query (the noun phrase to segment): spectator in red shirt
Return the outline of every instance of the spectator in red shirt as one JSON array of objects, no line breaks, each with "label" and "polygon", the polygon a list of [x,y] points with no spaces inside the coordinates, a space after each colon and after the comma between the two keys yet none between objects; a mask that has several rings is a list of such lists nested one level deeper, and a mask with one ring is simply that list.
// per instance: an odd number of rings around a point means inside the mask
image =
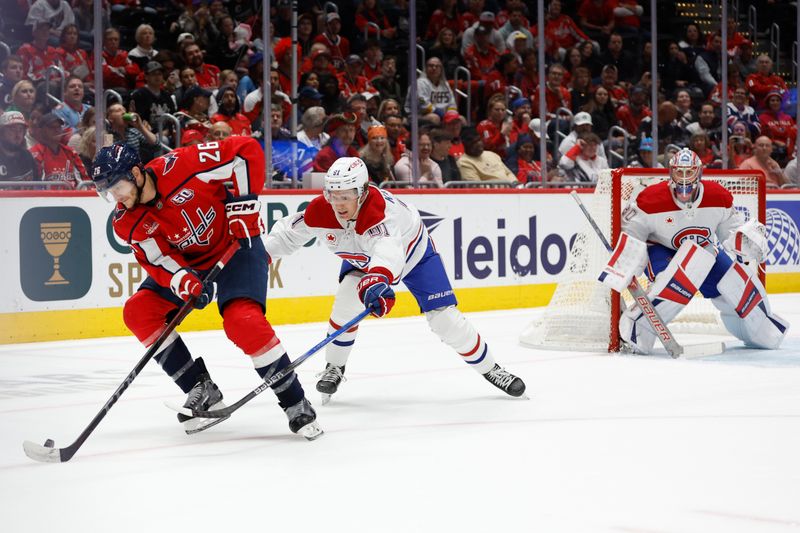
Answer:
[{"label": "spectator in red shirt", "polygon": [[346,99],[355,94],[364,92],[377,93],[368,80],[362,73],[363,69],[363,61],[361,57],[355,54],[351,54],[346,60],[345,69],[337,75],[341,95]]},{"label": "spectator in red shirt", "polygon": [[764,110],[767,106],[766,98],[769,93],[776,90],[782,93],[788,89],[785,82],[780,76],[771,73],[773,63],[771,58],[766,54],[760,54],[757,59],[757,72],[747,76],[746,81],[747,88],[751,95],[756,101],[756,111]]},{"label": "spectator in red shirt", "polygon": [[797,133],[796,124],[792,118],[781,110],[782,96],[780,92],[776,91],[772,91],[766,95],[767,109],[759,115],[759,121],[761,125],[761,133],[770,138],[773,144],[773,148],[772,157],[783,165],[791,153],[792,155]]},{"label": "spectator in red shirt", "polygon": [[[751,42],[743,35],[737,31],[737,23],[735,17],[729,16],[727,20],[727,43],[726,47],[728,55],[732,57],[736,54],[738,47],[746,43]],[[709,35],[709,45],[712,35]]]},{"label": "spectator in red shirt", "polygon": [[39,142],[31,148],[31,153],[36,161],[38,174],[46,181],[65,181],[76,187],[80,182],[89,179],[82,161],[76,152],[64,144],[63,122],[56,114],[48,113],[37,119],[35,136]]},{"label": "spectator in red shirt", "polygon": [[538,90],[539,82],[537,63],[538,63],[537,54],[537,50],[526,50],[522,55],[522,63],[521,67],[517,72],[515,83],[514,85],[519,88],[523,96],[532,98],[534,93]]},{"label": "spectator in red shirt", "polygon": [[87,51],[79,47],[79,33],[77,25],[71,24],[64,28],[60,41],[60,46],[57,50],[60,58],[61,65],[67,75],[75,76],[88,83],[93,82],[92,69],[93,71],[92,61],[89,57]]},{"label": "spectator in red shirt", "polygon": [[182,56],[186,65],[194,70],[197,83],[200,87],[208,90],[212,90],[219,87],[219,77],[220,71],[219,67],[204,62],[203,53],[197,43],[190,43],[183,47]]},{"label": "spectator in red shirt", "polygon": [[451,137],[451,146],[449,150],[450,155],[457,159],[464,154],[464,147],[461,138],[461,133],[464,123],[462,118],[456,110],[446,112],[443,118],[443,128]]},{"label": "spectator in red shirt", "polygon": [[326,14],[326,22],[324,32],[315,38],[313,42],[318,42],[326,45],[331,54],[331,57],[334,68],[339,69],[344,67],[345,58],[350,55],[350,44],[348,39],[340,35],[341,27],[341,19],[338,13],[333,12]]},{"label": "spectator in red shirt", "polygon": [[646,117],[652,116],[652,112],[645,102],[647,97],[646,92],[644,87],[637,85],[632,88],[630,94],[630,100],[628,104],[620,106],[617,110],[616,115],[620,125],[631,135],[636,135],[642,120]]},{"label": "spectator in red shirt", "polygon": [[51,23],[47,21],[40,21],[35,24],[32,32],[33,38],[32,42],[24,44],[18,49],[18,54],[23,60],[23,67],[25,75],[28,79],[35,81],[42,80],[48,67],[58,64],[60,59],[57,49],[47,44],[50,36]]},{"label": "spectator in red shirt", "polygon": [[[358,30],[358,35],[363,35],[366,29],[368,37],[390,41],[395,39],[398,29],[391,25],[388,18],[381,8],[378,4],[377,0],[364,0],[357,6],[355,17],[355,25]],[[377,25],[380,30],[376,30],[370,23]]]},{"label": "spectator in red shirt", "polygon": [[514,84],[519,66],[515,55],[511,53],[504,53],[499,57],[494,70],[487,75],[485,93],[488,98],[495,94],[504,94],[507,87]]},{"label": "spectator in red shirt", "polygon": [[305,72],[315,72],[320,79],[325,74],[335,76],[337,72],[332,62],[332,57],[330,52],[324,44],[320,43],[315,43],[314,47],[320,47],[320,48],[313,50],[308,60],[307,69],[300,71]]},{"label": "spectator in red shirt", "polygon": [[140,72],[139,67],[128,58],[127,52],[119,49],[120,43],[120,32],[114,28],[109,28],[104,31],[103,40],[103,81],[104,87],[126,92],[134,87],[134,84]]},{"label": "spectator in red shirt", "polygon": [[484,0],[468,0],[467,5],[467,10],[458,15],[458,24],[457,37],[461,39],[465,31],[469,28],[476,22],[478,22],[480,15],[483,11],[484,5],[485,4]]},{"label": "spectator in red shirt", "polygon": [[617,68],[613,65],[607,65],[602,69],[601,76],[601,85],[608,91],[611,102],[615,109],[621,105],[627,104],[628,100],[628,95],[626,90],[617,83],[618,79],[618,73]]},{"label": "spectator in red shirt", "polygon": [[331,136],[330,140],[317,154],[314,160],[313,165],[314,172],[326,172],[334,162],[341,157],[359,157],[358,151],[352,145],[355,135],[357,118],[355,114],[350,112],[333,115],[328,120],[326,126],[326,130]]},{"label": "spectator in red shirt", "polygon": [[475,28],[474,37],[474,43],[467,48],[464,54],[464,60],[467,67],[470,71],[473,81],[486,80],[491,72],[493,72],[500,55],[498,51],[489,41],[489,35],[491,30],[485,25],[479,25]]},{"label": "spectator in red shirt", "polygon": [[377,76],[381,75],[382,57],[381,45],[377,40],[371,39],[367,41],[364,52],[364,68],[362,73],[370,82]]},{"label": "spectator in red shirt", "polygon": [[211,123],[224,122],[230,126],[232,135],[250,136],[252,134],[250,121],[245,115],[240,112],[240,104],[234,87],[227,85],[223,85],[217,93],[216,98],[218,106],[218,112],[211,117]]},{"label": "spectator in red shirt", "polygon": [[476,31],[478,27],[482,27],[487,30],[488,36],[488,42],[500,53],[504,52],[506,47],[504,39],[500,32],[496,27],[495,22],[496,21],[494,13],[490,11],[485,11],[480,14],[479,21],[466,29],[462,37],[461,46],[461,53],[465,55],[467,51],[475,42]]},{"label": "spectator in red shirt", "polygon": [[616,3],[615,1],[598,0],[583,0],[577,12],[579,18],[580,24],[586,35],[602,44],[606,42],[615,26],[614,8]]},{"label": "spectator in red shirt", "polygon": [[[550,57],[555,58],[559,61],[563,61],[567,50],[579,43],[583,41],[589,41],[590,39],[575,23],[571,17],[562,13],[562,4],[561,0],[552,0],[549,5],[546,17],[545,26],[545,51]],[[535,38],[538,34],[538,24],[534,23],[530,28],[531,33]]]},{"label": "spectator in red shirt", "polygon": [[425,40],[432,41],[436,39],[442,29],[447,28],[453,31],[454,35],[459,34],[460,30],[458,22],[457,4],[457,0],[441,0],[439,9],[434,11],[428,24],[425,37]]},{"label": "spectator in red shirt", "polygon": [[[287,94],[291,94],[292,90],[292,75],[291,70],[293,58],[292,57],[291,38],[287,37],[281,39],[275,46],[273,50],[277,61],[277,70],[279,74],[279,80],[282,91]],[[298,60],[298,80],[300,76],[299,65],[302,51],[298,43],[296,49]]]},{"label": "spectator in red shirt", "polygon": [[507,109],[504,95],[500,94],[490,98],[487,108],[487,118],[479,123],[477,127],[477,132],[481,135],[485,149],[496,153],[503,159],[506,155],[509,144],[509,138],[512,128],[512,122],[507,115]]},{"label": "spectator in red shirt", "polygon": [[689,142],[689,148],[693,150],[698,156],[703,164],[704,167],[709,167],[714,165],[717,157],[712,149],[711,142],[707,134],[703,132],[700,132],[692,135]]},{"label": "spectator in red shirt", "polygon": [[[565,70],[563,66],[559,63],[553,63],[548,67],[545,90],[545,96],[546,108],[548,115],[554,115],[559,107],[571,108],[571,96],[568,89],[561,84]],[[539,110],[539,91],[537,90],[532,94],[533,109]]]},{"label": "spectator in red shirt", "polygon": [[387,139],[393,157],[395,161],[399,160],[402,155],[405,151],[405,142],[410,135],[403,125],[402,118],[398,115],[388,115],[384,120],[384,126],[386,127],[387,135]]}]

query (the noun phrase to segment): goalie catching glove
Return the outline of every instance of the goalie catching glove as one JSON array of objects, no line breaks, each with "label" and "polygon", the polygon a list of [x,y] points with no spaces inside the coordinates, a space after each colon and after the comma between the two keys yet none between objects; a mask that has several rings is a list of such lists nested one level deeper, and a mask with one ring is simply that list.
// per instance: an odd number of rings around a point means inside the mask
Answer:
[{"label": "goalie catching glove", "polygon": [[239,196],[226,201],[225,206],[229,231],[232,236],[239,241],[242,248],[251,248],[252,244],[251,239],[254,237],[258,237],[265,232],[264,225],[260,215],[260,209],[261,205],[256,194]]},{"label": "goalie catching glove", "polygon": [[647,244],[623,232],[620,237],[608,263],[598,277],[600,282],[619,292],[623,291],[631,282],[634,277],[643,271],[648,261]]},{"label": "goalie catching glove", "polygon": [[174,274],[170,283],[170,287],[173,293],[185,302],[189,300],[191,297],[195,297],[194,308],[199,309],[203,309],[213,300],[215,291],[215,283],[203,283],[194,270],[187,268],[183,268]]},{"label": "goalie catching glove", "polygon": [[750,220],[731,233],[731,234],[723,243],[724,248],[734,254],[739,263],[743,263],[753,261],[759,263],[763,262],[768,252],[768,244],[766,236],[766,227],[762,224],[754,220]]},{"label": "goalie catching glove", "polygon": [[381,317],[389,313],[395,302],[395,294],[391,287],[389,278],[385,274],[369,273],[362,277],[357,286],[359,298],[366,308],[371,310],[371,314],[377,317]]}]

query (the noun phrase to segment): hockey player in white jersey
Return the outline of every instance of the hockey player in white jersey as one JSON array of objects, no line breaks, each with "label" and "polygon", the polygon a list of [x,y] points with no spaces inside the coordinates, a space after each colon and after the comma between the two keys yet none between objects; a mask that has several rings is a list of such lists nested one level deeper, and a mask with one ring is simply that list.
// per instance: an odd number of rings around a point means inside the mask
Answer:
[{"label": "hockey player in white jersey", "polygon": [[[288,216],[276,222],[265,241],[270,260],[293,253],[315,236],[343,261],[340,273],[340,283],[331,314],[329,332],[333,332],[366,307],[378,318],[389,313],[395,301],[393,286],[402,281],[416,299],[433,332],[460,355],[461,359],[495,386],[512,396],[522,396],[525,390],[525,383],[496,363],[487,344],[456,306],[457,302],[440,257],[436,251],[416,208],[389,193],[368,184],[368,171],[362,160],[354,157],[343,157],[335,161],[324,177],[324,194],[314,199],[303,212]],[[316,385],[326,402],[342,382],[346,364],[356,338],[358,326],[354,326],[326,347],[326,368]]]},{"label": "hockey player in white jersey", "polygon": [[[647,186],[622,213],[622,233],[608,264],[600,274],[600,281],[618,291],[622,291],[634,277],[645,270],[652,283],[646,292],[662,318],[667,323],[676,317],[698,291],[720,311],[722,320],[729,332],[743,341],[747,347],[774,349],[781,345],[789,324],[771,311],[765,289],[757,275],[741,263],[760,264],[768,251],[764,226],[755,220],[745,222],[734,207],[732,194],[718,183],[701,181],[702,163],[693,151],[683,148],[669,162],[670,180]],[[631,306],[621,317],[619,327],[621,338],[633,352],[646,354],[652,351],[657,336],[638,306]]]}]

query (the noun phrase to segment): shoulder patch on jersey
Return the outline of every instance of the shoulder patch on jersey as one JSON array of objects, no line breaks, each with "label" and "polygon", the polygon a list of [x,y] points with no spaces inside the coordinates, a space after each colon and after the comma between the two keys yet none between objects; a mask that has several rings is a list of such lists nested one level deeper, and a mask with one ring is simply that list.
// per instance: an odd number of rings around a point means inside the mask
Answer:
[{"label": "shoulder patch on jersey", "polygon": [[678,208],[675,203],[668,185],[668,182],[664,181],[650,186],[646,188],[640,193],[636,199],[636,204],[641,211],[647,214],[652,214],[670,211],[674,211]]},{"label": "shoulder patch on jersey", "polygon": [[733,197],[729,190],[728,190],[718,183],[714,182],[703,182],[703,197],[699,206],[700,208],[709,207],[731,208],[733,204]]},{"label": "shoulder patch on jersey", "polygon": [[312,200],[306,208],[304,218],[305,222],[308,227],[320,228],[341,229],[342,227],[337,218],[331,206],[323,196],[318,196]]},{"label": "shoulder patch on jersey", "polygon": [[368,188],[368,194],[367,198],[362,205],[358,215],[355,230],[357,234],[363,234],[372,227],[382,223],[385,218],[386,201],[380,191],[375,187]]}]

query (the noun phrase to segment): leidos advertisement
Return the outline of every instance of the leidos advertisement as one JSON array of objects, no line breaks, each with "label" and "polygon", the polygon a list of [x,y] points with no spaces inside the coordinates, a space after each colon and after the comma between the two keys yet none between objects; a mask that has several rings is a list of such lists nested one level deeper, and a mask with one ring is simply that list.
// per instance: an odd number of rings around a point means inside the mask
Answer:
[{"label": "leidos advertisement", "polygon": [[[0,314],[34,311],[117,308],[136,290],[146,275],[126,246],[117,240],[110,228],[111,205],[94,196],[68,197],[3,197],[1,215],[6,230],[0,238],[0,277],[4,282],[0,305]],[[402,198],[417,206],[456,289],[555,283],[566,265],[568,252],[575,234],[588,228],[582,215],[569,194],[537,194],[509,192],[498,194],[464,193],[426,194],[403,194]],[[336,290],[340,261],[317,242],[312,241],[294,255],[275,261],[270,270],[269,299],[333,295]],[[767,224],[770,252],[769,258],[770,272],[800,272],[800,194],[775,194],[768,197]],[[314,196],[306,194],[270,194],[262,196],[262,214],[269,228],[280,218],[303,209]]]}]

